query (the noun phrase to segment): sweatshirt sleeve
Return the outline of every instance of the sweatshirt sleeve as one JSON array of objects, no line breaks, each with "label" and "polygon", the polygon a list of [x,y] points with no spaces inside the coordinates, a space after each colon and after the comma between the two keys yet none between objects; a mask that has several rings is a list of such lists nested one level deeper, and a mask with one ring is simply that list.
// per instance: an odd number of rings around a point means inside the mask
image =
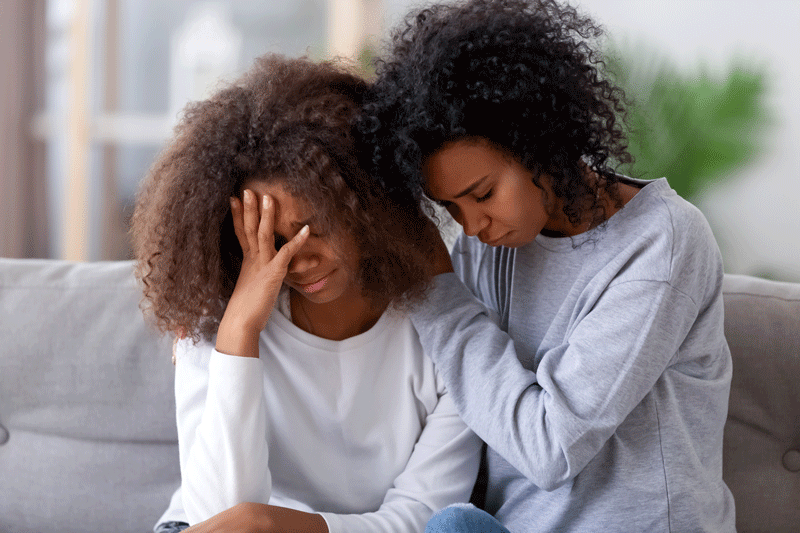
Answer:
[{"label": "sweatshirt sleeve", "polygon": [[621,283],[609,287],[590,312],[578,322],[568,341],[544,353],[536,373],[523,367],[518,359],[513,340],[497,326],[485,307],[477,301],[455,273],[437,276],[425,302],[412,313],[412,320],[419,333],[421,342],[438,367],[462,417],[473,430],[513,466],[539,487],[550,491],[575,477],[598,452],[612,434],[653,386],[675,355],[699,312],[691,299],[665,282],[641,281]]},{"label": "sweatshirt sleeve", "polygon": [[415,446],[406,467],[395,480],[379,509],[374,512],[359,514],[346,514],[320,513],[327,523],[330,533],[360,532],[381,533],[422,532],[432,513],[452,503],[468,501],[477,476],[482,443],[460,418],[450,396],[440,388],[441,394],[437,405],[426,417],[425,425]]},{"label": "sweatshirt sleeve", "polygon": [[219,353],[208,343],[192,344],[190,340],[182,340],[176,347],[176,364],[175,387],[183,504],[189,523],[193,525],[242,502],[268,503],[271,491],[271,477],[268,465],[267,431],[263,368],[260,359],[232,356]]}]

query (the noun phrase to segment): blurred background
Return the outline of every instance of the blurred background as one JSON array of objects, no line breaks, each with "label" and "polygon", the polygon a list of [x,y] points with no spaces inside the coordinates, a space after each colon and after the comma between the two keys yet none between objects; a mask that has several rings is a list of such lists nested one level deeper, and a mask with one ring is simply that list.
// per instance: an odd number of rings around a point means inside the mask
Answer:
[{"label": "blurred background", "polygon": [[[423,4],[409,0],[0,0],[0,49],[3,91],[0,111],[0,256],[103,260],[130,258],[127,228],[138,184],[169,136],[181,108],[246,69],[255,57],[269,51],[320,58],[338,55],[354,58],[369,73],[371,58],[380,53],[382,40],[409,9]],[[614,76],[634,102],[631,112],[631,148],[638,162],[626,173],[647,179],[666,176],[679,193],[697,205],[709,220],[722,250],[727,271],[800,282],[800,0],[580,0],[574,3],[608,30],[603,46]]]}]

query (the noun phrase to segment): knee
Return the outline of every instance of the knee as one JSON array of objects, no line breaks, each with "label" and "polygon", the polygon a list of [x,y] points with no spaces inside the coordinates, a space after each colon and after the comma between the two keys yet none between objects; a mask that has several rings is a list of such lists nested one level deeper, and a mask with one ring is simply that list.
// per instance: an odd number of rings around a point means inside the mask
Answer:
[{"label": "knee", "polygon": [[433,514],[426,527],[425,533],[461,533],[473,531],[472,525],[475,521],[475,515],[482,512],[471,504],[454,504],[443,509]]}]

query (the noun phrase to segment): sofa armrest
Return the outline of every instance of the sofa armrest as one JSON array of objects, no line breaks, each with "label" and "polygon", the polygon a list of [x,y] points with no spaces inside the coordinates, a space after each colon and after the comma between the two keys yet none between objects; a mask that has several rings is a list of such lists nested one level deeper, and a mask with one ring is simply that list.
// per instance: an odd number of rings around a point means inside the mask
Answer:
[{"label": "sofa armrest", "polygon": [[724,280],[725,330],[733,359],[733,373],[729,412],[724,438],[723,475],[735,498],[738,532],[796,532],[800,523],[800,284],[770,281],[748,276],[726,275]]},{"label": "sofa armrest", "polygon": [[67,261],[0,259],[0,424],[4,438],[0,442],[0,531],[73,532],[99,531],[142,532],[151,529],[180,481],[170,345],[170,339],[158,336],[145,322],[139,307],[141,293],[133,276],[133,262],[72,263]]}]

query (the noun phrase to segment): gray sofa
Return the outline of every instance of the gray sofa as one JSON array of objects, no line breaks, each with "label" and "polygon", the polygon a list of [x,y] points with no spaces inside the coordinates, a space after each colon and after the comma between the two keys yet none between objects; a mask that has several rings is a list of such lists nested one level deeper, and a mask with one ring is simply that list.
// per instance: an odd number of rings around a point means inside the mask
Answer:
[{"label": "gray sofa", "polygon": [[[169,339],[156,336],[145,323],[138,307],[139,295],[130,262],[69,263],[60,261],[0,259],[0,529],[3,533],[94,532],[143,533],[150,530],[179,482],[179,476]],[[739,532],[800,532],[800,284],[777,283],[733,274],[725,279],[726,331],[734,359],[734,374],[729,418],[724,442],[724,475],[736,499]]]}]

